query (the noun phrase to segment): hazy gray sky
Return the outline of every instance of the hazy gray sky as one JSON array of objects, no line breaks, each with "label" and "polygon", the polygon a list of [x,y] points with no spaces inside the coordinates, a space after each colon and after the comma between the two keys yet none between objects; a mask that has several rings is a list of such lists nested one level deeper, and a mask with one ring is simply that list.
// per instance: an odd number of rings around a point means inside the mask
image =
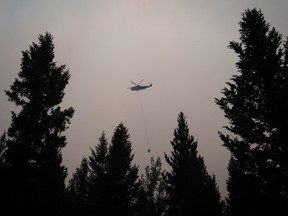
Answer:
[{"label": "hazy gray sky", "polygon": [[[4,90],[9,88],[19,72],[22,55],[20,51],[28,49],[31,42],[38,42],[37,37],[47,31],[54,36],[56,62],[65,64],[70,68],[71,78],[66,90],[63,107],[75,107],[75,114],[67,131],[68,144],[63,150],[64,164],[68,167],[69,177],[80,164],[82,158],[90,155],[90,148],[97,144],[102,131],[106,131],[109,142],[116,126],[122,121],[130,132],[135,164],[139,165],[141,171],[149,162],[151,156],[161,156],[164,168],[168,166],[163,158],[164,152],[169,154],[171,150],[170,142],[173,138],[173,132],[177,125],[177,115],[182,110],[187,117],[190,132],[198,141],[198,151],[204,157],[209,173],[215,173],[222,195],[226,195],[227,166],[230,154],[222,145],[217,133],[227,123],[222,112],[214,102],[215,97],[221,97],[220,91],[231,76],[236,73],[235,63],[237,58],[234,52],[226,47],[230,40],[239,40],[238,24],[245,9],[257,7],[264,13],[266,20],[280,32],[284,37],[288,36],[288,0],[282,0],[165,0],[48,0],[0,0],[0,102],[1,106],[0,125],[0,133],[7,129],[11,122],[10,110],[17,110],[13,103],[8,102]],[[153,87],[138,93],[126,89],[131,86],[130,80],[138,82],[144,78],[143,84],[153,82]],[[147,153],[147,142],[149,142],[152,154]],[[141,109],[141,100],[146,121],[144,122]],[[147,137],[145,130],[145,123],[147,127]]]}]

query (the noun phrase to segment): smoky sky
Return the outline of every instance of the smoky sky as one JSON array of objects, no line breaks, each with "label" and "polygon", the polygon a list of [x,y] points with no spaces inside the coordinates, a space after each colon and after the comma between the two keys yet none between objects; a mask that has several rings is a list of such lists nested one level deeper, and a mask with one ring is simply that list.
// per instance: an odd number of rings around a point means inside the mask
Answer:
[{"label": "smoky sky", "polygon": [[[56,65],[65,64],[72,76],[65,90],[65,96],[61,107],[66,108],[72,106],[76,111],[69,128],[65,133],[68,145],[63,149],[63,164],[68,167],[69,177],[80,164],[82,158],[90,155],[90,147],[94,148],[102,132],[105,131],[109,142],[116,126],[121,122],[128,128],[134,156],[134,161],[139,167],[141,172],[149,162],[151,156],[161,157],[164,169],[169,169],[163,157],[165,153],[170,154],[174,130],[177,126],[177,115],[181,110],[186,115],[191,135],[198,141],[198,151],[204,158],[208,171],[215,174],[222,195],[226,196],[227,167],[230,153],[223,147],[218,135],[218,131],[223,131],[223,126],[228,124],[223,112],[215,105],[215,98],[221,96],[221,90],[237,70],[234,65],[238,58],[227,46],[231,40],[239,40],[238,24],[245,9],[257,7],[262,10],[267,21],[281,33],[284,39],[288,36],[287,17],[288,0],[253,0],[236,1],[151,0],[94,0],[89,1],[65,0],[59,1],[17,0],[13,1],[4,0],[0,1],[0,69],[1,101],[0,132],[7,130],[11,122],[11,110],[17,111],[17,107],[9,102],[3,90],[8,90],[20,70],[22,51],[28,49],[30,44],[38,41],[37,37],[47,31],[54,36]],[[127,89],[133,85],[130,81],[139,82],[143,79],[143,85],[152,83],[154,87],[138,92]],[[148,148],[152,149],[149,155]]]}]

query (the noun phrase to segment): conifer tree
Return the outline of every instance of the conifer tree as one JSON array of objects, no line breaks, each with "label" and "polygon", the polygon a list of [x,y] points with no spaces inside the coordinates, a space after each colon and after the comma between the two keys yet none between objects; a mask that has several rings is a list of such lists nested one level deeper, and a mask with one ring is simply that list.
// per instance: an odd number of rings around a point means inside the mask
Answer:
[{"label": "conifer tree", "polygon": [[136,198],[136,181],[138,177],[138,168],[136,165],[132,165],[134,155],[132,153],[131,143],[129,140],[130,134],[129,136],[128,129],[121,122],[116,128],[113,135],[109,148],[108,161],[108,177],[110,202],[110,207],[107,211],[106,215],[124,215],[128,216],[133,215],[133,210]]},{"label": "conifer tree", "polygon": [[287,66],[288,58],[287,41],[282,48],[282,36],[273,28],[267,23],[261,10],[255,8],[244,10],[240,24],[240,42],[231,41],[229,47],[238,55],[239,60],[236,64],[238,74],[234,75],[223,90],[223,97],[216,99],[216,102],[224,112],[226,117],[229,121],[229,126],[225,127],[229,133],[226,134],[221,131],[220,136],[225,146],[231,153],[231,157],[228,168],[229,172],[229,177],[227,183],[228,196],[227,201],[227,214],[232,215],[288,215],[288,204],[288,138],[287,134],[288,128],[288,73]]},{"label": "conifer tree", "polygon": [[161,216],[165,214],[166,210],[166,193],[165,189],[163,176],[166,171],[162,171],[162,164],[159,156],[156,160],[151,156],[150,165],[145,167],[145,172],[141,176],[138,183],[139,185],[136,206],[136,216]]},{"label": "conifer tree", "polygon": [[166,173],[165,183],[168,197],[168,216],[179,216],[196,215],[201,216],[218,215],[222,215],[222,203],[214,175],[209,175],[206,169],[203,157],[200,156],[197,151],[197,142],[192,135],[190,136],[186,118],[181,111],[178,116],[178,126],[174,132],[174,138],[171,142],[173,149],[170,156],[165,154],[165,158],[167,162],[171,167],[171,171]]},{"label": "conifer tree", "polygon": [[6,148],[6,133],[3,133],[1,137],[0,138],[0,166],[3,167],[5,166],[5,155],[4,155]]},{"label": "conifer tree", "polygon": [[99,139],[99,143],[95,146],[95,150],[91,149],[91,156],[89,156],[89,178],[91,189],[90,187],[89,200],[90,205],[93,209],[93,213],[100,215],[106,215],[108,209],[110,204],[109,201],[108,190],[109,192],[108,175],[108,142],[106,138],[105,132],[103,132]]},{"label": "conifer tree", "polygon": [[8,180],[7,176],[9,176],[8,169],[9,171],[8,166],[5,157],[5,152],[7,147],[6,144],[6,133],[4,132],[0,138],[0,178],[0,200],[1,206],[5,207],[6,206],[9,204],[8,200],[10,200],[9,197],[9,191],[7,187],[8,181],[6,180]]},{"label": "conifer tree", "polygon": [[39,35],[39,44],[33,43],[28,50],[22,52],[22,58],[21,69],[18,76],[10,87],[10,90],[4,91],[10,101],[20,108],[19,113],[12,112],[12,122],[7,134],[5,155],[5,159],[9,167],[11,175],[7,176],[9,195],[9,202],[13,207],[10,206],[12,211],[21,211],[21,214],[31,214],[36,211],[38,215],[45,215],[50,214],[57,215],[61,208],[63,195],[65,190],[65,179],[67,175],[67,169],[62,164],[62,157],[61,150],[66,144],[66,137],[61,133],[66,130],[74,111],[72,108],[62,110],[59,105],[62,101],[64,96],[64,89],[68,82],[70,74],[65,65],[57,66],[54,60],[54,49],[53,38],[51,34],[47,32],[43,35]]},{"label": "conifer tree", "polygon": [[75,173],[73,173],[72,177],[69,181],[69,183],[67,188],[69,195],[70,199],[70,206],[68,206],[68,208],[72,208],[72,210],[70,210],[70,214],[75,215],[86,214],[91,213],[90,210],[92,209],[91,204],[89,201],[90,190],[89,173],[89,169],[88,160],[84,157],[81,161],[80,167],[76,169]]}]

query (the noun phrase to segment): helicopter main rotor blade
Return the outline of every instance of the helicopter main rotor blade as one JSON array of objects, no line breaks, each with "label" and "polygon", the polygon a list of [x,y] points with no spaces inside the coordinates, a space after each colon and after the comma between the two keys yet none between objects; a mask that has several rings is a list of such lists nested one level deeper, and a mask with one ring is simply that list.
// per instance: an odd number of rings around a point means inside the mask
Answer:
[{"label": "helicopter main rotor blade", "polygon": [[138,85],[132,81],[129,81],[135,85]]},{"label": "helicopter main rotor blade", "polygon": [[139,82],[138,86],[141,82],[142,84],[142,81],[145,79],[143,79]]}]

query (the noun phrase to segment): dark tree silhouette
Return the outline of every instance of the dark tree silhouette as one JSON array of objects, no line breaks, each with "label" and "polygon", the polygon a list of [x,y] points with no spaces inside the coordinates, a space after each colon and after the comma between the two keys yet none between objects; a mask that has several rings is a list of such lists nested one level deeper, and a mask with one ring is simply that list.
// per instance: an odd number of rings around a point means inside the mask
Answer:
[{"label": "dark tree silhouette", "polygon": [[165,214],[166,210],[166,192],[164,186],[164,178],[163,180],[164,171],[162,171],[162,164],[160,158],[161,157],[157,157],[156,162],[152,156],[150,162],[151,162],[150,166],[146,166],[144,174],[142,174],[138,182],[139,185],[136,206],[136,215],[141,216],[161,216]]},{"label": "dark tree silhouette", "polygon": [[68,212],[73,215],[85,215],[90,214],[92,210],[91,205],[89,198],[90,194],[90,188],[89,173],[89,169],[88,160],[84,157],[81,162],[80,167],[76,169],[75,173],[73,173],[72,177],[69,181],[68,187],[67,188],[70,198],[70,206],[67,207],[72,209],[68,211]]},{"label": "dark tree silhouette", "polygon": [[106,215],[107,211],[110,205],[110,198],[108,192],[110,187],[108,183],[108,142],[106,138],[105,132],[104,131],[99,139],[99,144],[95,146],[95,150],[91,149],[91,156],[89,156],[89,169],[90,175],[89,179],[91,187],[89,197],[89,203],[93,209],[93,213],[99,215]]},{"label": "dark tree silhouette", "polygon": [[65,65],[57,66],[54,60],[54,49],[53,38],[51,34],[47,32],[39,37],[39,44],[33,43],[28,50],[22,52],[23,56],[21,66],[21,70],[8,91],[5,91],[10,101],[15,103],[20,109],[19,113],[12,112],[12,122],[7,134],[5,155],[5,159],[9,168],[10,176],[5,176],[10,184],[6,186],[9,192],[9,203],[13,206],[8,206],[10,214],[14,211],[21,211],[21,214],[32,214],[37,212],[37,215],[45,215],[50,214],[57,215],[61,208],[63,195],[65,190],[65,179],[67,175],[67,170],[62,164],[62,157],[61,150],[66,144],[66,137],[61,133],[66,130],[74,111],[72,108],[62,110],[59,105],[64,97],[64,89],[67,84],[70,77],[69,70],[66,70]]},{"label": "dark tree silhouette", "polygon": [[174,138],[171,142],[173,149],[170,156],[164,155],[167,162],[171,167],[171,171],[166,173],[165,184],[167,189],[168,199],[168,215],[176,216],[199,215],[197,216],[222,215],[222,203],[214,175],[210,176],[207,172],[203,157],[199,156],[197,150],[197,141],[194,140],[194,137],[189,135],[189,129],[187,123],[186,118],[181,111],[178,116],[178,126],[174,132]]},{"label": "dark tree silhouette", "polygon": [[128,133],[128,129],[121,122],[116,128],[113,135],[109,149],[108,162],[108,179],[109,185],[110,207],[107,211],[106,215],[127,215],[125,216],[133,215],[133,210],[136,198],[136,182],[138,175],[138,168],[134,165],[132,163],[134,155],[132,154],[131,143],[129,140],[130,135]]},{"label": "dark tree silhouette", "polygon": [[283,51],[281,35],[267,23],[261,10],[255,8],[244,10],[240,24],[240,42],[231,41],[229,47],[238,55],[239,61],[235,64],[238,70],[238,74],[233,76],[231,80],[223,90],[223,97],[216,99],[216,102],[224,112],[226,117],[229,121],[229,126],[224,127],[228,130],[228,134],[220,133],[220,137],[224,143],[224,145],[231,153],[231,157],[228,168],[229,172],[229,177],[227,183],[228,196],[227,201],[227,215],[288,215],[288,132],[288,72],[287,68],[288,58],[288,50],[287,41]]},{"label": "dark tree silhouette", "polygon": [[6,133],[2,133],[4,134],[0,137],[0,166],[3,167],[5,166],[5,157],[4,153],[5,155],[6,145]]},{"label": "dark tree silhouette", "polygon": [[9,201],[10,199],[8,185],[9,181],[7,177],[7,176],[11,175],[9,173],[9,168],[6,161],[5,157],[5,153],[7,148],[6,141],[6,133],[4,132],[2,136],[0,138],[0,179],[0,206],[3,206],[4,209],[9,203],[8,199]]},{"label": "dark tree silhouette", "polygon": [[73,209],[72,214],[75,215],[83,214],[106,215],[108,209],[110,205],[109,201],[110,198],[108,193],[109,189],[108,178],[108,144],[104,131],[99,139],[99,143],[95,146],[95,150],[90,147],[91,154],[88,159],[83,158],[80,166],[73,175],[69,182],[68,188],[68,192],[72,202]]}]

